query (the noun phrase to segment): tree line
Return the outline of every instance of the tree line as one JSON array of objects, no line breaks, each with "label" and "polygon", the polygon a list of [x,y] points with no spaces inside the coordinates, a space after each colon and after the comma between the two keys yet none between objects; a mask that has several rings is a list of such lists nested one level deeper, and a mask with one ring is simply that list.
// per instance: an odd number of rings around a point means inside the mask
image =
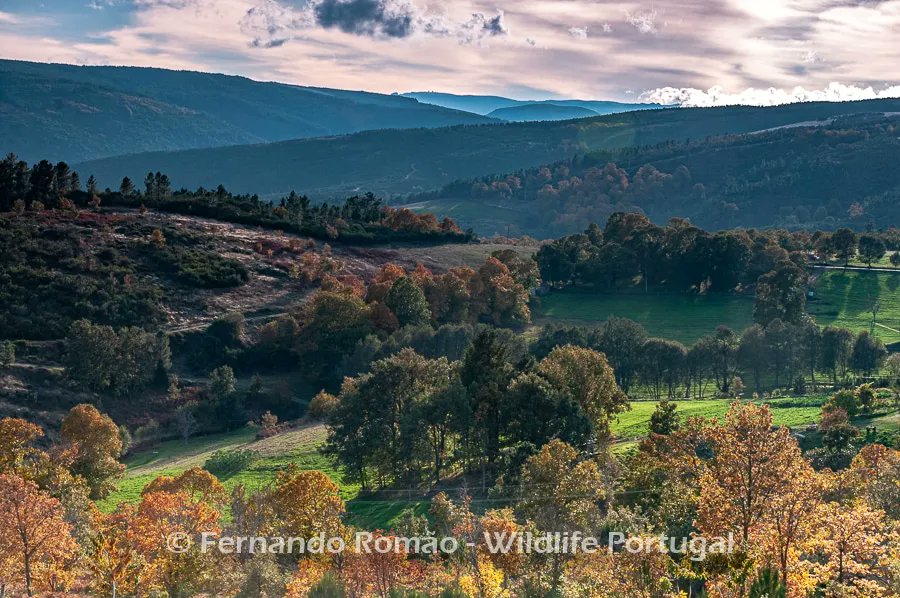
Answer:
[{"label": "tree line", "polygon": [[235,223],[257,225],[330,240],[339,240],[360,244],[393,241],[425,242],[464,242],[471,239],[471,234],[463,232],[449,217],[439,221],[433,214],[417,214],[409,210],[389,207],[371,193],[349,198],[341,204],[312,204],[308,198],[292,192],[275,202],[264,201],[256,195],[236,195],[229,192],[221,185],[211,191],[202,187],[195,190],[173,189],[169,178],[164,172],[148,173],[140,190],[128,176],[124,178],[116,191],[109,188],[101,190],[95,178],[90,176],[83,190],[79,175],[64,162],[53,163],[43,160],[31,166],[9,153],[0,163],[0,212],[41,211],[45,209],[73,210],[80,207],[98,208],[102,205],[138,208],[214,218]]}]

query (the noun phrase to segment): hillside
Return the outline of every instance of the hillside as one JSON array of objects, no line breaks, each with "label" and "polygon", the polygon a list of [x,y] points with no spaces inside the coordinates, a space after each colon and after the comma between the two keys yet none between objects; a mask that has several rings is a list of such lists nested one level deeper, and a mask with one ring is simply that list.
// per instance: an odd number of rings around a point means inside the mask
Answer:
[{"label": "hillside", "polygon": [[308,87],[254,81],[246,78],[217,74],[134,67],[86,67],[1,60],[0,65],[0,139],[4,139],[3,151],[14,151],[27,160],[47,158],[72,162],[128,153],[259,143],[348,133],[372,129],[430,127],[491,122],[485,117],[421,103],[401,96]]},{"label": "hillside", "polygon": [[590,109],[574,106],[566,106],[542,103],[500,108],[489,113],[488,116],[502,120],[515,122],[536,121],[549,121],[575,119],[595,116],[598,114]]},{"label": "hillside", "polygon": [[651,145],[674,140],[697,139],[720,135],[746,133],[866,111],[900,112],[900,100],[877,100],[864,102],[796,104],[769,108],[747,107],[647,110],[572,121],[541,123],[517,123],[477,126],[459,126],[437,129],[370,131],[344,136],[175,152],[157,152],[85,162],[76,166],[81,175],[94,174],[102,186],[117,186],[124,175],[141,181],[148,170],[167,172],[175,186],[211,187],[221,183],[232,191],[256,193],[269,198],[294,189],[318,200],[366,190],[387,197],[437,189],[454,181],[539,166],[593,151]]},{"label": "hillside", "polygon": [[[601,115],[663,107],[662,105],[646,103],[625,103],[609,101],[566,99],[532,100],[517,100],[499,96],[462,95],[434,92],[409,92],[401,95],[406,97],[415,98],[420,102],[478,114],[487,115],[496,110],[532,106],[566,106],[587,109],[597,115]],[[526,111],[521,113],[524,116],[540,113]],[[523,119],[510,119],[511,120],[549,120],[541,118]]]},{"label": "hillside", "polygon": [[793,127],[775,128],[757,133],[710,138],[614,151],[595,152],[538,168],[461,181],[447,186],[438,192],[412,197],[407,206],[444,214],[483,234],[507,231],[543,238],[583,230],[590,222],[604,222],[613,211],[639,210],[661,224],[673,217],[685,217],[706,228],[741,226],[833,229],[842,225],[861,230],[871,223],[880,228],[894,225],[898,219],[897,195],[900,190],[894,168],[900,154],[897,117],[878,112],[867,117],[854,116]]}]

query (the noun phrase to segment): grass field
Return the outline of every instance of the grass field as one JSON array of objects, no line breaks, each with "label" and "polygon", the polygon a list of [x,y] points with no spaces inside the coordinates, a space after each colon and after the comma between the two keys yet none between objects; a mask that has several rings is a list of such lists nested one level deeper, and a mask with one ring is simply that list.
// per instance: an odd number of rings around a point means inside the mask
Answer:
[{"label": "grass field", "polygon": [[642,324],[651,335],[677,340],[686,344],[691,344],[702,336],[712,333],[718,325],[724,324],[739,332],[752,323],[753,298],[730,295],[646,294],[600,294],[577,290],[557,291],[541,299],[541,306],[536,312],[536,323],[544,324],[553,322],[575,324],[598,325],[611,316],[627,317]]},{"label": "grass field", "polygon": [[870,329],[872,315],[870,309],[875,297],[880,301],[880,310],[877,317],[876,336],[886,343],[900,342],[900,273],[869,272],[832,270],[820,273],[814,284],[815,295],[808,303],[808,310],[820,325],[835,325],[858,331]]},{"label": "grass field", "polygon": [[[774,424],[794,427],[807,425],[818,421],[825,397],[789,397],[765,401],[771,407]],[[653,401],[633,401],[631,405],[631,410],[619,415],[618,420],[612,427],[614,434],[621,439],[632,439],[645,436],[649,431],[649,422],[657,403]],[[675,401],[678,406],[678,413],[684,418],[690,417],[721,418],[728,412],[731,401],[720,399],[694,400]]]},{"label": "grass field", "polygon": [[[240,483],[251,489],[261,487],[273,479],[277,471],[292,463],[305,470],[322,470],[340,485],[352,523],[369,528],[387,528],[406,508],[412,508],[418,513],[425,513],[429,503],[417,492],[400,491],[384,492],[375,497],[360,496],[359,487],[345,482],[340,472],[330,460],[319,454],[318,450],[325,438],[326,432],[324,425],[309,425],[258,441],[253,431],[246,429],[227,434],[198,437],[187,441],[170,441],[162,443],[151,450],[135,454],[126,461],[127,471],[116,492],[98,504],[102,510],[109,511],[121,502],[135,502],[146,485],[159,475],[176,475],[191,467],[202,466],[208,457],[218,450],[251,449],[258,456],[248,468],[222,480],[228,491]],[[650,401],[632,402],[632,409],[620,415],[612,427],[614,434],[621,439],[618,449],[634,446],[634,440],[647,434],[651,415],[657,403]],[[819,416],[822,398],[793,398],[771,400],[776,425],[799,426],[814,422]],[[682,416],[722,417],[729,409],[729,400],[680,401],[677,408]]]}]

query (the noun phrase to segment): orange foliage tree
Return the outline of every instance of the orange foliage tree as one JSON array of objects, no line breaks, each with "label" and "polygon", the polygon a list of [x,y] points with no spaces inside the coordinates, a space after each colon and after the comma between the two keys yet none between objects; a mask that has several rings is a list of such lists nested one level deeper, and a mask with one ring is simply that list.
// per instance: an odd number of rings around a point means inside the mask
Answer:
[{"label": "orange foliage tree", "polygon": [[58,500],[41,491],[35,483],[12,474],[0,474],[0,587],[5,592],[6,588],[21,589],[31,596],[35,589],[53,591],[64,589],[73,581],[71,565],[76,549],[70,526],[63,518],[63,510]]}]

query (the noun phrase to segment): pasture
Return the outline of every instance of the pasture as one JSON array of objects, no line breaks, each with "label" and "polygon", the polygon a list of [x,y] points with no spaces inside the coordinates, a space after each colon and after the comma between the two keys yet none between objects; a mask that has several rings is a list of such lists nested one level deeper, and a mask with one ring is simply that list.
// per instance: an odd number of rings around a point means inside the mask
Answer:
[{"label": "pasture", "polygon": [[[412,508],[419,514],[427,512],[429,501],[418,490],[388,490],[373,496],[361,496],[357,485],[347,483],[332,462],[317,451],[325,439],[326,431],[324,424],[302,426],[270,438],[257,440],[253,430],[243,429],[232,433],[199,437],[187,441],[175,440],[164,442],[146,451],[139,452],[126,459],[127,471],[116,492],[98,504],[103,511],[111,511],[121,502],[137,502],[145,485],[160,475],[176,475],[192,467],[200,467],[217,450],[249,449],[256,453],[256,458],[247,468],[221,480],[228,491],[241,483],[249,489],[259,488],[272,481],[278,471],[292,463],[304,470],[322,470],[341,487],[341,496],[346,501],[351,523],[372,529],[389,527],[405,509]],[[611,427],[618,440],[616,449],[624,449],[634,445],[636,439],[646,435],[656,403],[652,401],[634,401],[630,411],[620,414]],[[780,425],[801,426],[817,421],[820,413],[822,397],[770,399],[775,423]],[[721,417],[727,413],[730,401],[726,399],[678,401],[678,411],[682,416]]]},{"label": "pasture", "polygon": [[737,331],[741,331],[752,323],[753,298],[749,297],[723,294],[698,295],[682,294],[605,294],[572,289],[554,292],[540,299],[540,308],[535,310],[535,319],[538,324],[556,323],[574,325],[599,325],[611,316],[625,317],[634,320],[643,325],[650,335],[679,341],[687,345],[712,332],[720,325],[725,325]]},{"label": "pasture", "polygon": [[880,302],[880,308],[877,314],[876,325],[874,329],[875,335],[887,344],[900,341],[900,273],[829,270],[824,272],[818,271],[813,286],[814,296],[808,301],[807,310],[821,326],[829,325],[844,327],[854,331],[870,330],[872,319],[871,306],[876,299]]}]

